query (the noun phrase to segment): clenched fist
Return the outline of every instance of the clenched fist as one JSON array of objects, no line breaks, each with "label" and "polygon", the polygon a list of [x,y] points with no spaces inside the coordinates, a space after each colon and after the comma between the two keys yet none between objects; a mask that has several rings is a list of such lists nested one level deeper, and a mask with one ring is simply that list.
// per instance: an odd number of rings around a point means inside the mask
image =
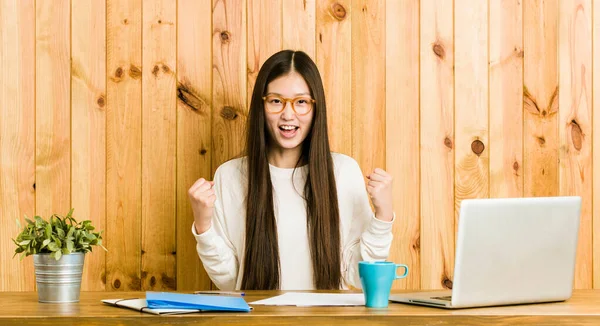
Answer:
[{"label": "clenched fist", "polygon": [[375,214],[376,218],[386,221],[390,221],[393,219],[392,196],[392,176],[385,171],[377,167],[371,174],[367,176],[369,180],[367,187],[368,194],[370,195],[373,205],[375,208]]},{"label": "clenched fist", "polygon": [[188,191],[195,221],[196,232],[199,234],[203,233],[210,228],[216,197],[213,187],[215,182],[206,180],[202,177],[192,185]]}]

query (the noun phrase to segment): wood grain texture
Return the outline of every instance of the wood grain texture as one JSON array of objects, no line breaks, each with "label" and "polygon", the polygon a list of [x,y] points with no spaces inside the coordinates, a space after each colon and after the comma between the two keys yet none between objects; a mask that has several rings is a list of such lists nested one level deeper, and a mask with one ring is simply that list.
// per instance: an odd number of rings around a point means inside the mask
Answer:
[{"label": "wood grain texture", "polygon": [[592,126],[593,146],[592,151],[593,173],[593,189],[597,189],[593,193],[592,215],[593,235],[593,255],[592,259],[593,263],[593,288],[596,289],[600,288],[600,190],[600,172],[600,151],[594,149],[594,145],[596,149],[600,143],[600,114],[600,90],[597,85],[600,85],[600,51],[600,6],[593,5],[592,19],[593,23],[593,38],[592,42],[593,46],[592,52],[594,55],[592,59],[593,75],[592,85],[596,86],[593,91],[592,97],[593,101],[593,110],[592,115],[593,119]]},{"label": "wood grain texture", "polygon": [[559,173],[560,195],[574,195],[582,197],[582,202],[575,275],[575,288],[592,288],[592,140],[592,7],[591,0],[559,0],[559,88],[561,93],[559,99]]},{"label": "wood grain texture", "polygon": [[490,183],[490,197],[523,197],[523,191],[523,57],[523,40],[522,33],[523,19],[522,15],[523,9],[522,2],[518,0],[503,1],[499,0],[491,0],[489,4],[489,103]]},{"label": "wood grain texture", "polygon": [[142,184],[141,178],[142,170],[141,150],[142,142],[142,83],[141,79],[142,49],[142,0],[131,0],[125,1],[107,0],[107,210],[106,243],[108,251],[106,259],[107,290],[141,290],[140,274],[142,218],[141,196]]},{"label": "wood grain texture", "polygon": [[177,6],[178,10],[177,17],[177,169],[177,291],[210,289],[211,282],[203,267],[196,251],[196,242],[190,231],[194,220],[187,191],[199,177],[211,179],[211,160],[213,150],[211,140],[212,67],[211,38],[211,3],[206,1],[200,2],[193,0],[179,0]]},{"label": "wood grain texture", "polygon": [[[76,220],[91,220],[97,230],[104,230],[106,223],[106,34],[106,0],[71,1],[72,28],[71,32],[72,50],[71,75],[71,111],[72,147],[71,164],[72,168],[71,185],[71,200]],[[105,251],[98,247],[94,249],[93,253],[86,256],[81,288],[87,291],[105,290]]]},{"label": "wood grain texture", "polygon": [[306,53],[315,61],[315,41],[316,19],[316,0],[283,0],[282,7],[283,49],[299,50]]},{"label": "wood grain texture", "polygon": [[352,47],[352,27],[351,0],[318,0],[317,4],[316,23],[316,62],[321,74],[323,81],[327,106],[328,131],[329,133],[331,150],[348,155],[352,155],[352,124],[348,123],[352,118],[352,79],[351,75],[352,67],[351,61]]},{"label": "wood grain texture", "polygon": [[558,49],[558,0],[533,0],[523,2],[524,18],[523,30],[524,44],[524,72],[523,117],[524,121],[523,144],[523,156],[524,196],[551,196],[558,195],[559,184],[558,179]]},{"label": "wood grain texture", "polygon": [[247,114],[247,68],[246,45],[246,1],[240,0],[231,1],[213,0],[212,35],[212,50],[213,68],[212,73],[213,83],[212,90],[213,100],[212,145],[213,149],[212,164],[212,174],[219,165],[237,155],[242,155],[245,125]]},{"label": "wood grain texture", "polygon": [[389,261],[408,264],[410,273],[407,278],[399,282],[394,282],[394,288],[419,289],[421,269],[420,262],[420,196],[419,113],[419,21],[419,1],[386,2],[386,9],[386,157],[387,172],[394,177],[393,196],[394,210],[397,218],[393,230],[397,243],[391,247]]},{"label": "wood grain texture", "polygon": [[[116,308],[99,303],[101,299],[107,298],[106,292],[84,292],[81,296],[81,303],[70,305],[50,305],[38,303],[35,292],[18,293],[14,292],[0,293],[0,304],[7,309],[0,310],[0,324],[5,325],[43,325],[70,324],[103,325],[112,323],[122,325],[213,325],[217,324],[234,325],[323,325],[341,324],[346,325],[384,324],[401,325],[582,325],[597,325],[600,321],[600,314],[597,308],[600,303],[600,292],[579,290],[574,292],[573,297],[566,302],[452,310],[393,303],[384,309],[369,309],[363,306],[347,307],[307,307],[251,305],[255,309],[249,313],[208,312],[168,316],[157,316],[128,309]],[[245,298],[248,303],[283,293],[275,291],[248,291]],[[118,297],[144,297],[144,292],[125,292]]]},{"label": "wood grain texture", "polygon": [[36,0],[36,9],[36,127],[36,214],[48,219],[54,213],[64,215],[68,213],[71,207],[71,132],[70,123],[71,119],[70,108],[70,55],[71,40],[70,33],[70,0]]},{"label": "wood grain texture", "polygon": [[352,121],[352,157],[356,159],[362,170],[364,175],[371,174],[375,168],[386,169],[386,155],[385,151],[386,145],[385,104],[385,80],[386,76],[385,67],[386,40],[385,35],[385,21],[386,11],[385,0],[368,0],[366,1],[352,1],[352,10],[354,14],[352,21]]},{"label": "wood grain texture", "polygon": [[427,266],[421,269],[421,289],[451,288],[452,284],[454,264],[454,235],[455,229],[454,214],[454,50],[452,4],[444,0],[423,0],[420,4],[420,21],[432,21],[420,27],[420,168],[421,230],[418,245],[421,255],[421,266]]},{"label": "wood grain texture", "polygon": [[176,28],[177,0],[143,0],[142,59],[142,241],[141,272],[142,290],[176,290],[176,145],[176,64]]},{"label": "wood grain texture", "polygon": [[248,60],[247,65],[248,76],[247,87],[248,91],[247,96],[247,108],[249,108],[256,79],[260,69],[264,62],[273,54],[281,50],[282,44],[282,0],[247,0],[248,9],[247,22],[247,56]]},{"label": "wood grain texture", "polygon": [[33,259],[29,257],[20,262],[19,256],[13,258],[16,245],[10,239],[15,239],[20,231],[15,221],[19,219],[24,226],[24,216],[33,217],[35,210],[35,40],[36,32],[35,23],[36,13],[34,0],[20,1],[0,1],[0,149],[0,240],[0,291],[32,291],[35,285],[33,265]]},{"label": "wood grain texture", "polygon": [[487,2],[480,1],[456,0],[455,5],[455,116],[456,139],[455,168],[455,206],[456,224],[458,221],[461,201],[470,198],[484,198],[489,197],[489,159],[490,153],[489,146],[488,77],[488,22],[487,17],[488,11]]}]

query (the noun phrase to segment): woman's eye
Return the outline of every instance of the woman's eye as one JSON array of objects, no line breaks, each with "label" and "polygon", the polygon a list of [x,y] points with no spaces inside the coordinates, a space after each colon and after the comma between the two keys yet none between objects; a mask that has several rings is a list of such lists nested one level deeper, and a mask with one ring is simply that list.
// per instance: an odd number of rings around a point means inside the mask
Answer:
[{"label": "woman's eye", "polygon": [[271,103],[275,104],[279,104],[282,102],[278,99],[274,99],[270,101],[272,102]]}]

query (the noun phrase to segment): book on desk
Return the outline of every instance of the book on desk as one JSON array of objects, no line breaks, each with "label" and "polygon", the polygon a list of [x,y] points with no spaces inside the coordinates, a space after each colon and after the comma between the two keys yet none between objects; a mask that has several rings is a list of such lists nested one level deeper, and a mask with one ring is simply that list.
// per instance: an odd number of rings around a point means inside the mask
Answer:
[{"label": "book on desk", "polygon": [[148,291],[145,298],[113,299],[108,299],[102,300],[103,303],[118,307],[127,308],[143,312],[160,315],[163,314],[178,314],[202,312],[222,311],[237,312],[250,312],[252,309],[246,302],[242,296],[203,294],[190,294],[170,292],[158,292]]}]

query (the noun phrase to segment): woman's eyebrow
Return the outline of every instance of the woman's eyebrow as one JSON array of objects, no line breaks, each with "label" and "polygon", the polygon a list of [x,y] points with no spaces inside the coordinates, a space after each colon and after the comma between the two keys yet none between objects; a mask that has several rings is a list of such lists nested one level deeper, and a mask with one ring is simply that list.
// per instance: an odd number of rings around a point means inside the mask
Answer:
[{"label": "woman's eyebrow", "polygon": [[[286,97],[281,94],[273,92],[270,92],[265,95],[276,95],[282,97]],[[309,93],[306,92],[302,93],[297,93],[293,96],[309,95],[311,94]]]}]

